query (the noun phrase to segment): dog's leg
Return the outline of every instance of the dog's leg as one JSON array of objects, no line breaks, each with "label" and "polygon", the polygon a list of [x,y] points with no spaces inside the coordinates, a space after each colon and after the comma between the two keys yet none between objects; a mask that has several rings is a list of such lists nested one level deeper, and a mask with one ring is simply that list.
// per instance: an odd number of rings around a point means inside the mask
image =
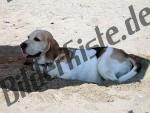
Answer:
[{"label": "dog's leg", "polygon": [[[33,68],[36,72],[39,71],[41,71],[39,72],[43,74],[44,72],[43,71],[43,67],[39,65],[38,64],[38,68],[34,62],[33,67]],[[38,69],[39,69],[40,70],[38,70]]]},{"label": "dog's leg", "polygon": [[137,74],[136,69],[137,68],[133,68],[131,71],[126,74],[122,76],[118,79],[119,83],[125,82],[126,81],[133,77]]},{"label": "dog's leg", "polygon": [[131,62],[134,67],[133,67],[131,71],[124,75],[119,78],[118,81],[121,83],[126,81],[135,76],[138,72],[137,71],[138,67],[135,61],[131,58],[127,59]]},{"label": "dog's leg", "polygon": [[105,71],[107,72],[101,73],[101,77],[102,75],[104,79],[114,81],[118,81],[118,79],[114,73],[110,71]]}]

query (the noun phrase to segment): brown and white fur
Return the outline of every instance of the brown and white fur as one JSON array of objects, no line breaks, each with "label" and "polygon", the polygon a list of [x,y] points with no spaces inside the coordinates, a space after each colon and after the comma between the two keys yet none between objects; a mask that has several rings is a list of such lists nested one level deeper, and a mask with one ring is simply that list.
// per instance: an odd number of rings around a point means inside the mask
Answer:
[{"label": "brown and white fur", "polygon": [[[109,47],[102,47],[86,49],[61,48],[57,42],[49,32],[44,30],[35,30],[37,31],[33,31],[28,37],[28,40],[24,41],[21,45],[24,54],[36,58],[41,70],[44,74],[44,69],[43,64],[49,64],[46,68],[47,74],[51,76],[52,77],[56,77],[65,79],[78,80],[89,82],[98,83],[100,83],[102,78],[106,80],[116,81],[120,83],[124,82],[130,79],[136,75],[138,66],[136,61],[127,54],[121,50]],[[71,70],[68,64],[68,63],[72,62],[72,67]],[[76,64],[78,59],[80,61],[80,65]],[[59,65],[62,68],[58,68],[58,63],[59,61]],[[86,62],[84,58],[84,56],[86,58]],[[59,69],[61,69],[61,73],[60,73]],[[33,66],[35,69],[35,64]]]}]

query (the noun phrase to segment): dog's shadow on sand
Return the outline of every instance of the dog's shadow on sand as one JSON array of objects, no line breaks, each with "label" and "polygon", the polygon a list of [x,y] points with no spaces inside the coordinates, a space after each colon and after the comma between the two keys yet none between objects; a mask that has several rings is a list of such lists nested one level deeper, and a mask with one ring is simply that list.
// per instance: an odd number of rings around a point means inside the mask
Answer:
[{"label": "dog's shadow on sand", "polygon": [[[36,73],[37,72],[33,71],[32,66],[24,66],[24,62],[22,58],[21,59],[21,54],[20,47],[18,46],[0,46],[0,87],[3,89],[7,89],[13,91],[20,91],[29,92],[40,91],[44,91],[48,89],[57,89],[69,86],[77,86],[83,84],[85,84],[85,82],[77,81],[66,80],[60,79],[53,79],[53,80],[49,77],[47,75],[47,77],[36,74]],[[141,67],[142,67],[139,73],[140,74],[138,74],[130,80],[123,84],[128,84],[136,82],[140,82],[144,77],[150,63],[150,60],[146,59],[141,57],[135,56],[141,63]],[[96,84],[98,85],[105,86],[118,85],[118,83],[108,81],[104,81],[100,84]]]}]

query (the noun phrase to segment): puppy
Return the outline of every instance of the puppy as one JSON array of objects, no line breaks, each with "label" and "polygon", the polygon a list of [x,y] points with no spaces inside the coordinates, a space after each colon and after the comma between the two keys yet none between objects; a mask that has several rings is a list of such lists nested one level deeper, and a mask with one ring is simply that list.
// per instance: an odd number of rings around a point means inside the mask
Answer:
[{"label": "puppy", "polygon": [[[64,79],[79,80],[88,82],[99,83],[102,81],[102,78],[106,80],[116,81],[120,83],[124,82],[135,76],[138,73],[137,70],[139,68],[136,61],[127,54],[121,50],[109,47],[101,47],[85,49],[65,48],[59,47],[59,45],[55,39],[53,38],[52,34],[47,31],[43,30],[38,30],[34,31],[29,35],[27,40],[25,41],[20,45],[25,56],[31,57],[35,58],[34,63],[36,60],[41,72],[43,73],[45,72],[53,78],[54,77],[62,78]],[[33,66],[35,70],[35,63]]]}]

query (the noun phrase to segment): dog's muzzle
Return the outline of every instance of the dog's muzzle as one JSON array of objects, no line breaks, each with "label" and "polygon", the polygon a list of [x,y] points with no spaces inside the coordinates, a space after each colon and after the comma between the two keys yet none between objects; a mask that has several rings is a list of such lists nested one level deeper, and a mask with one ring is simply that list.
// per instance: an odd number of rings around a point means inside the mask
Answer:
[{"label": "dog's muzzle", "polygon": [[20,43],[20,47],[23,49],[21,50],[25,50],[27,48],[27,44],[26,43],[22,43],[21,45]]},{"label": "dog's muzzle", "polygon": [[35,58],[40,56],[41,54],[41,52],[36,53],[38,54],[32,55],[28,55],[27,58]]}]

